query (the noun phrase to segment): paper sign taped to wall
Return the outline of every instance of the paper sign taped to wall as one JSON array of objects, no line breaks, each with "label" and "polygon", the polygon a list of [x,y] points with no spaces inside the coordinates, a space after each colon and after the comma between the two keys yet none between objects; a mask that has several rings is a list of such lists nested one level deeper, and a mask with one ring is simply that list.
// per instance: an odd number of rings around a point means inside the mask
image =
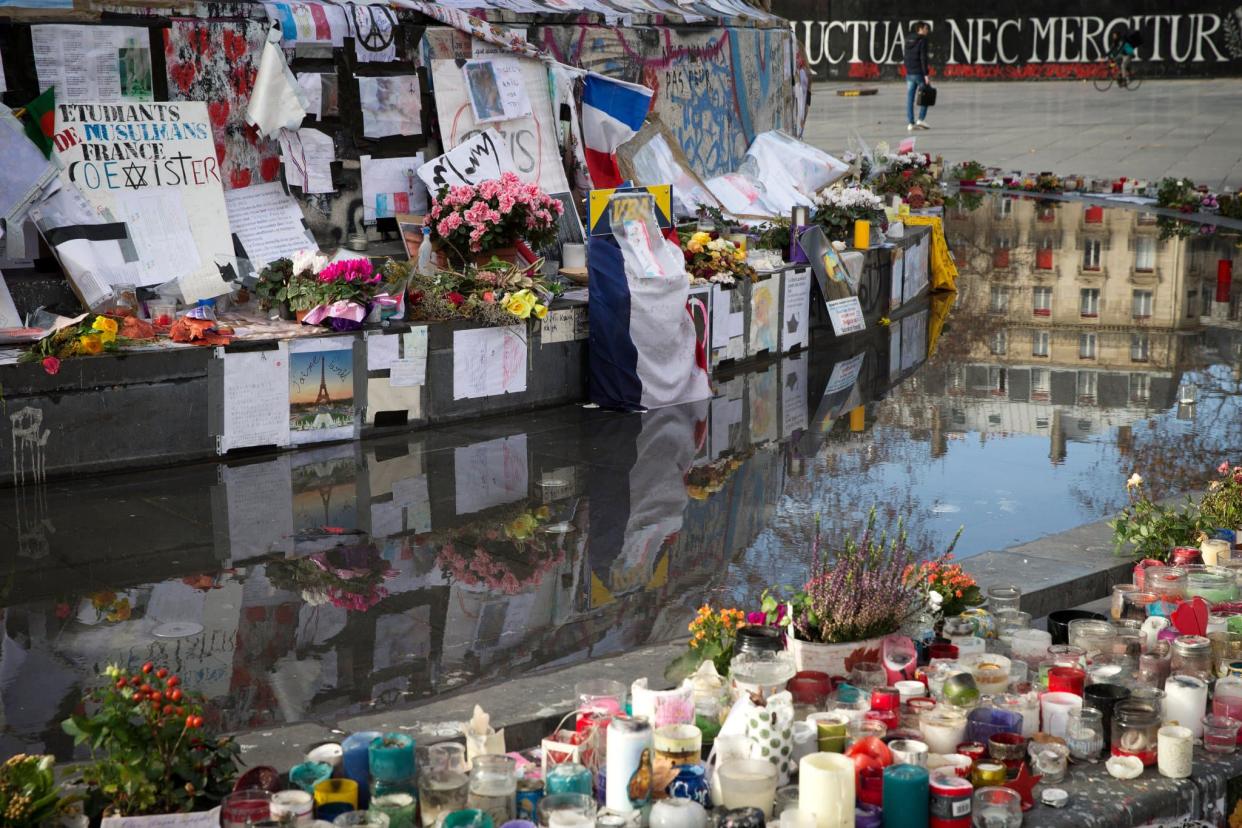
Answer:
[{"label": "paper sign taped to wall", "polygon": [[423,165],[423,157],[421,152],[413,156],[394,158],[377,158],[367,155],[361,157],[364,223],[373,223],[379,218],[392,218],[401,213],[421,213],[427,210],[427,192],[416,173]]},{"label": "paper sign taped to wall", "polygon": [[159,284],[194,272],[200,265],[233,252],[213,133],[205,102],[141,103],[58,103],[55,105],[55,150],[67,176],[97,210],[127,224],[138,254],[127,276],[138,286]]},{"label": "paper sign taped to wall", "polygon": [[262,446],[286,446],[290,443],[289,420],[288,344],[281,341],[276,350],[236,353],[221,352],[223,360],[223,433],[219,436],[217,446],[220,454],[239,447]]},{"label": "paper sign taped to wall", "polygon": [[54,85],[56,101],[149,101],[153,99],[152,67],[149,30],[144,27],[93,25],[33,25],[31,29],[31,38],[40,91]]},{"label": "paper sign taped to wall", "polygon": [[479,123],[513,120],[531,115],[531,103],[526,91],[521,69],[516,59],[503,57],[467,61],[462,67],[475,120]]},{"label": "paper sign taped to wall", "polygon": [[258,271],[271,262],[307,249],[317,249],[317,244],[305,224],[301,209],[293,198],[285,192],[280,182],[269,182],[230,190],[224,193],[231,230],[240,241],[243,249],[253,268]]},{"label": "paper sign taped to wall", "polygon": [[429,161],[418,169],[417,173],[430,192],[436,193],[444,186],[472,185],[487,180],[498,179],[504,171],[516,172],[508,147],[499,133],[493,128],[487,128],[448,152]]},{"label": "paper sign taped to wall", "polygon": [[848,297],[827,302],[827,308],[832,326],[836,335],[840,336],[864,330],[865,326],[865,320],[859,299],[854,296]]}]

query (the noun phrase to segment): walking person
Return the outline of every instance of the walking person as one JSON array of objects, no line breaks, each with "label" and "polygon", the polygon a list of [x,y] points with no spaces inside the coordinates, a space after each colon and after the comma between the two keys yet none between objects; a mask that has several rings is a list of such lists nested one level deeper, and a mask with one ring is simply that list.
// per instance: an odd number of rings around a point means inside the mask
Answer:
[{"label": "walking person", "polygon": [[927,107],[921,106],[916,120],[914,111],[916,96],[919,88],[927,83],[929,74],[928,37],[931,26],[926,22],[917,22],[914,28],[914,37],[907,43],[904,53],[904,66],[907,84],[906,110],[907,114],[907,130],[912,131],[917,128],[922,129],[931,129],[926,123]]}]

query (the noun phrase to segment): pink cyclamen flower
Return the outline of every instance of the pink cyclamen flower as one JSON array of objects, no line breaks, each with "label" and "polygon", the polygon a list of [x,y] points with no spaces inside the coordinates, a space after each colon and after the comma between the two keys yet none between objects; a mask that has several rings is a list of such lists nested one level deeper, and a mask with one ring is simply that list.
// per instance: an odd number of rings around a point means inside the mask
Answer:
[{"label": "pink cyclamen flower", "polygon": [[1222,461],[1222,463],[1218,466],[1217,470],[1219,474],[1223,475],[1228,473],[1230,468],[1228,461]]}]

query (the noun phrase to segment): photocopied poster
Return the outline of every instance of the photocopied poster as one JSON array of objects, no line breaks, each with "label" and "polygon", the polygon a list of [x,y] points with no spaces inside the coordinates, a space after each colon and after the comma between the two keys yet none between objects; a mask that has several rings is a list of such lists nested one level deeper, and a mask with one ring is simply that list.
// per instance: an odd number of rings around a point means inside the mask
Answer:
[{"label": "photocopied poster", "polygon": [[31,26],[32,44],[40,91],[54,85],[56,102],[100,101],[105,102],[152,101],[153,91],[149,31],[146,27],[48,24]]},{"label": "photocopied poster", "polygon": [[805,348],[809,346],[811,274],[809,268],[787,270],[783,275],[784,295],[781,328],[782,351],[787,352],[797,347]]},{"label": "photocopied poster", "polygon": [[294,445],[335,440],[347,440],[356,437],[358,419],[354,396],[353,351],[354,337],[345,336],[293,340],[289,343],[288,418],[291,440]]},{"label": "photocopied poster", "polygon": [[192,273],[219,256],[234,255],[214,140],[205,102],[125,104],[93,103],[58,103],[55,107],[55,150],[64,167],[64,174],[99,212],[127,225],[138,257],[121,277],[139,286],[160,284]]},{"label": "photocopied poster", "polygon": [[360,157],[364,210],[364,223],[373,223],[379,218],[393,218],[400,213],[424,213],[427,209],[428,193],[416,173],[423,164],[423,156],[421,152],[413,156],[393,158],[375,158],[366,154]]},{"label": "photocopied poster", "polygon": [[225,191],[225,198],[231,230],[240,241],[243,249],[253,268],[258,271],[271,262],[306,249],[317,249],[317,244],[304,222],[302,211],[295,200],[285,192],[280,182],[269,182]]},{"label": "photocopied poster", "polygon": [[481,123],[475,117],[463,71],[454,60],[432,60],[433,86],[442,139],[447,148],[455,148],[477,134],[489,123],[500,134],[513,160],[511,170],[528,183],[538,184],[546,193],[571,192],[560,158],[546,69],[540,61],[526,58],[513,58],[519,68],[531,113],[516,119]]},{"label": "photocopied poster", "polygon": [[369,138],[381,138],[391,136],[413,136],[422,134],[421,115],[421,93],[418,75],[400,75],[377,77],[358,76],[363,123],[363,136]]},{"label": "photocopied poster", "polygon": [[462,66],[475,120],[478,124],[516,119],[531,115],[531,102],[526,91],[521,69],[516,59],[497,57],[468,61]]},{"label": "photocopied poster", "polygon": [[220,348],[217,352],[223,360],[223,429],[217,440],[217,451],[222,454],[236,448],[258,446],[288,446],[290,441],[289,398],[289,356],[287,343],[281,342],[276,350],[230,353]]},{"label": "photocopied poster", "polygon": [[827,302],[827,309],[835,335],[840,336],[864,330],[865,326],[865,320],[859,299],[855,296],[848,297]]},{"label": "photocopied poster", "polygon": [[524,392],[527,386],[526,374],[528,347],[526,326],[517,325],[505,327],[493,327],[453,331],[453,399],[462,399],[493,396],[501,394]]}]

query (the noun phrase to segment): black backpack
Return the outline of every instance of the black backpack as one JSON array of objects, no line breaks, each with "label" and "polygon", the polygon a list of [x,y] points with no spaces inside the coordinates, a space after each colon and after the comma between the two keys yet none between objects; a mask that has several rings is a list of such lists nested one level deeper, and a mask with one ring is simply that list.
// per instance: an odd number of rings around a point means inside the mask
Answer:
[{"label": "black backpack", "polygon": [[1124,37],[1124,42],[1135,48],[1136,50],[1144,45],[1145,40],[1142,34],[1139,30],[1132,30]]}]

